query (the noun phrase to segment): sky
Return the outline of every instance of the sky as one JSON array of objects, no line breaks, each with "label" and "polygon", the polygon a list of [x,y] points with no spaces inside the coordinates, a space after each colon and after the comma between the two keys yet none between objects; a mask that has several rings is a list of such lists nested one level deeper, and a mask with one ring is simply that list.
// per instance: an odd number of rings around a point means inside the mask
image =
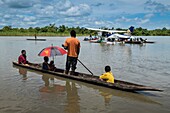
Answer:
[{"label": "sky", "polygon": [[42,27],[46,26],[50,24],[55,24],[56,26],[65,25],[69,27],[78,27],[76,26],[84,27],[99,28],[104,27],[113,28],[111,27],[118,28],[128,28],[133,25],[135,28],[140,27],[148,29],[160,29],[164,27],[170,29],[170,0],[0,0],[0,28],[3,28],[5,26],[9,26],[21,28],[38,27]]}]

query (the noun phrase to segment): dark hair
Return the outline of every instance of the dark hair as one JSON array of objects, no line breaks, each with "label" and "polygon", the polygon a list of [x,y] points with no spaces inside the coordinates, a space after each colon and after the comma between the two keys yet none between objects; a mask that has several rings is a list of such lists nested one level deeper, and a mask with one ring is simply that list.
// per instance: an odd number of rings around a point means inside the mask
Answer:
[{"label": "dark hair", "polygon": [[76,32],[73,30],[72,29],[70,33],[71,37],[76,37]]},{"label": "dark hair", "polygon": [[54,64],[54,61],[52,60],[51,59],[50,64]]},{"label": "dark hair", "polygon": [[110,72],[111,70],[110,66],[106,66],[105,68],[105,72]]},{"label": "dark hair", "polygon": [[27,52],[26,51],[26,50],[22,50],[21,53]]},{"label": "dark hair", "polygon": [[45,63],[46,62],[50,61],[49,60],[49,59],[46,55],[44,58]]}]

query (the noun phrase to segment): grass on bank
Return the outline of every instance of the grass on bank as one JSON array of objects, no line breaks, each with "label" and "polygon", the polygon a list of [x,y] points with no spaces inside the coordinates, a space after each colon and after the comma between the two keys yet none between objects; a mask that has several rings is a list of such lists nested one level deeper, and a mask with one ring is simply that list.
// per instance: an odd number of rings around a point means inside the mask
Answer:
[{"label": "grass on bank", "polygon": [[[34,33],[30,32],[0,32],[0,36],[35,36],[36,33],[36,35],[37,36],[70,36],[70,33],[58,33],[46,32]],[[77,36],[87,36],[90,34],[77,34]]]}]

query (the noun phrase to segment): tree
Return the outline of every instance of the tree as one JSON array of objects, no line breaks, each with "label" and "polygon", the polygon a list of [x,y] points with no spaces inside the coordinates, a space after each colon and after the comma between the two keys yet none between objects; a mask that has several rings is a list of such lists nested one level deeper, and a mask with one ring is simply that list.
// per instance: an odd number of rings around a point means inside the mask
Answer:
[{"label": "tree", "polygon": [[161,29],[164,31],[166,31],[168,29],[165,27]]},{"label": "tree", "polygon": [[29,32],[36,32],[36,30],[34,28],[30,27],[28,29]]},{"label": "tree", "polygon": [[58,30],[60,33],[65,31],[66,29],[65,25],[61,25],[61,27],[60,25]]},{"label": "tree", "polygon": [[48,30],[48,26],[44,26],[46,27],[42,27],[40,31],[43,32],[47,32]]},{"label": "tree", "polygon": [[2,29],[2,31],[8,31],[12,30],[12,27],[10,26],[4,26]]},{"label": "tree", "polygon": [[35,28],[36,32],[38,32],[42,29],[39,27],[37,27]]},{"label": "tree", "polygon": [[48,27],[48,32],[54,32],[54,34],[57,30],[55,26],[55,24],[50,24]]},{"label": "tree", "polygon": [[25,32],[25,29],[24,28],[20,28],[20,32]]}]

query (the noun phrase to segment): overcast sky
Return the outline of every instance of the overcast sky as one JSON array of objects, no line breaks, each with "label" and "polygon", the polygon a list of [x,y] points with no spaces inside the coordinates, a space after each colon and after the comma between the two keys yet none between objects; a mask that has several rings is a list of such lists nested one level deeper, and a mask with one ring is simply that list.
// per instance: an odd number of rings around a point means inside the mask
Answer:
[{"label": "overcast sky", "polygon": [[149,29],[153,29],[166,27],[166,28],[170,29],[170,0],[0,0],[0,28],[9,25],[13,27],[21,27],[25,28],[32,27],[40,27],[45,26],[51,24],[56,24],[56,26],[65,25],[70,27],[74,26],[100,28],[98,27],[121,28],[127,28],[132,25],[135,27],[140,27]]}]

